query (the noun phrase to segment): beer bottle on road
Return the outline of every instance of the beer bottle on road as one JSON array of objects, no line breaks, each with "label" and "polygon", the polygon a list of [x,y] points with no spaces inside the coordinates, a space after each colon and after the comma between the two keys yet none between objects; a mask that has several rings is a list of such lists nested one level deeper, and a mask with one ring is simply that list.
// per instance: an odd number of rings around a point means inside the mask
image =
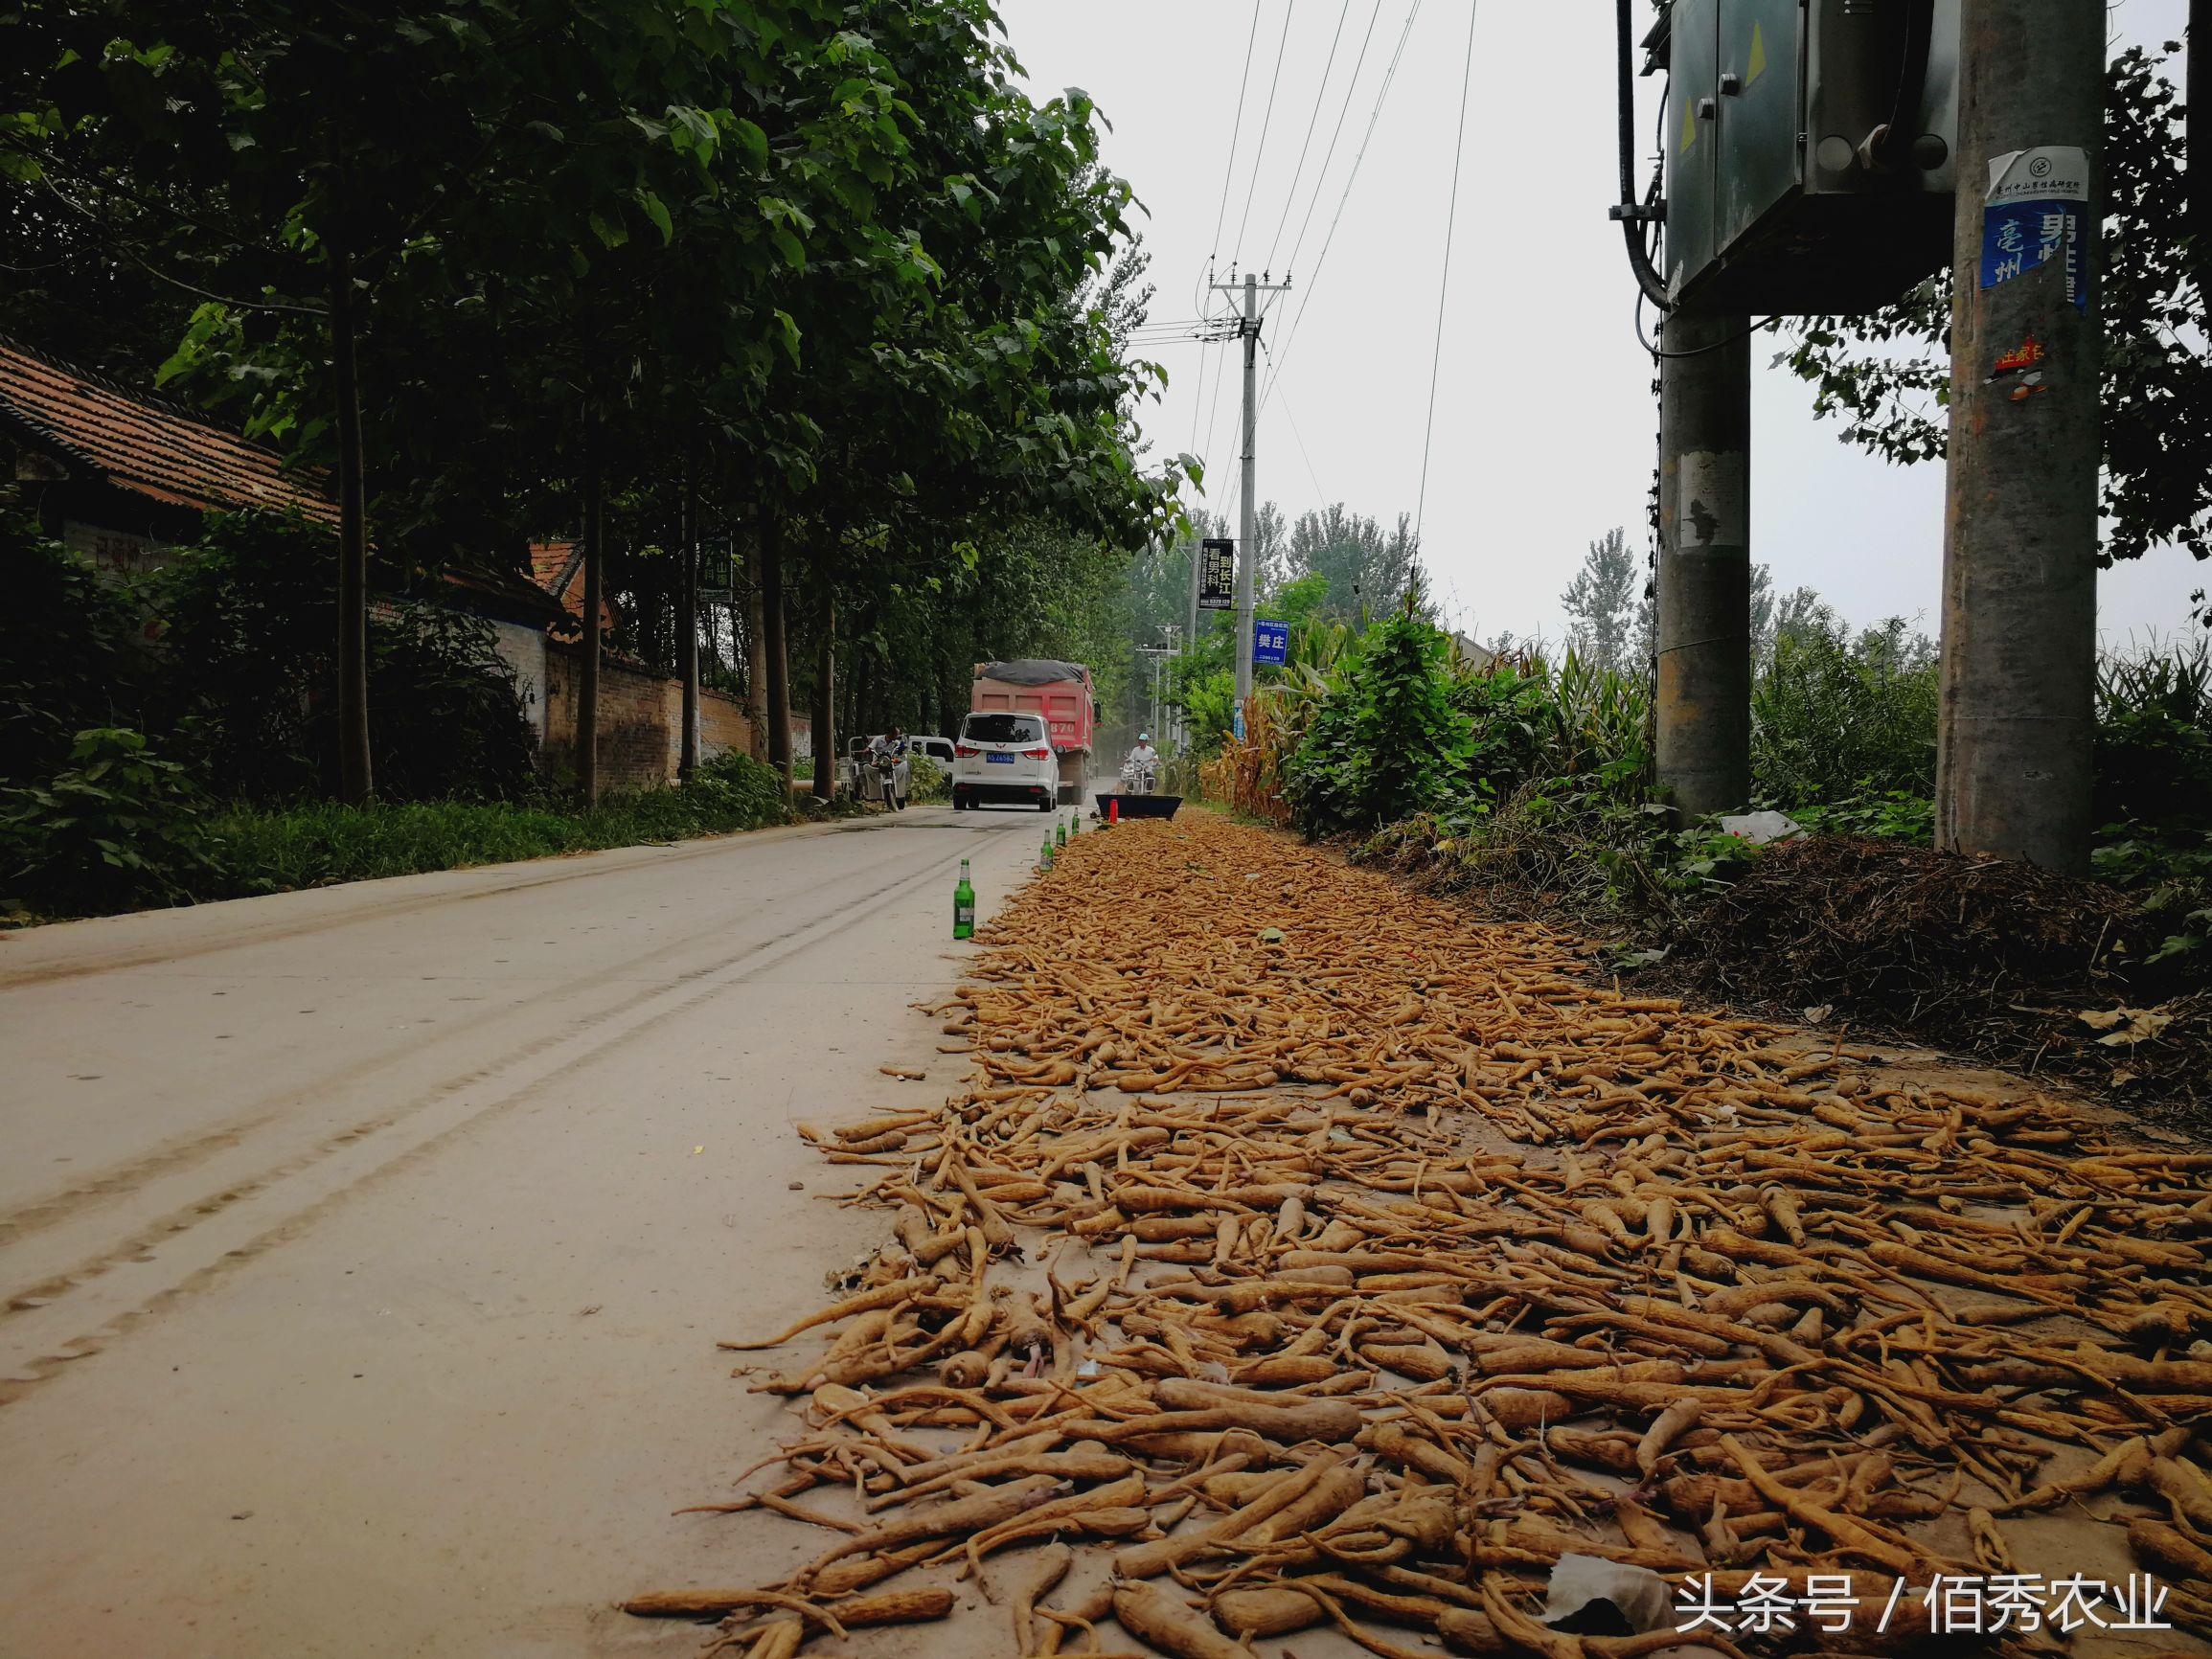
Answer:
[{"label": "beer bottle on road", "polygon": [[974,932],[975,898],[970,879],[969,859],[962,858],[954,897],[953,936],[956,940],[972,939]]}]

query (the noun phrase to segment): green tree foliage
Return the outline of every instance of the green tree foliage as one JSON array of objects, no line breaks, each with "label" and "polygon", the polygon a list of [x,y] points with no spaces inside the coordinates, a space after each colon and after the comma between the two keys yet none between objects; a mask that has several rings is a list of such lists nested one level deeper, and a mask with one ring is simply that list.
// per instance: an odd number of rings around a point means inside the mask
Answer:
[{"label": "green tree foliage", "polygon": [[41,783],[0,789],[0,892],[11,905],[19,895],[34,895],[44,911],[69,914],[125,908],[185,896],[205,880],[214,868],[198,792],[186,766],[158,753],[142,732],[95,726],[76,734],[62,767]]},{"label": "green tree foliage", "polygon": [[0,491],[0,567],[9,572],[8,602],[0,607],[0,782],[22,783],[46,778],[64,761],[81,729],[136,724],[145,667],[144,653],[137,648],[138,614],[128,596],[96,571],[91,562],[45,535],[30,514]]},{"label": "green tree foliage", "polygon": [[1636,561],[1627,547],[1624,530],[1616,527],[1589,545],[1584,563],[1561,598],[1570,620],[1569,644],[1583,658],[1606,670],[1620,670],[1629,660],[1634,628],[1633,616],[1639,586]]},{"label": "green tree foliage", "polygon": [[2097,808],[2104,823],[2134,823],[2154,830],[2212,830],[2212,646],[2200,639],[2189,648],[2165,651],[2147,650],[2106,659],[2100,666],[2098,689]]},{"label": "green tree foliage", "polygon": [[[981,548],[1025,546],[1028,522],[1069,530],[1107,552],[1138,546],[1167,523],[1186,459],[1151,477],[1138,468],[1131,414],[1158,378],[1125,349],[1146,301],[1125,184],[1097,165],[1097,114],[1080,91],[1032,102],[984,0],[470,0],[364,12],[278,1],[30,0],[0,18],[0,167],[41,205],[1,222],[11,253],[60,223],[102,264],[164,274],[202,299],[163,369],[172,385],[245,414],[251,430],[366,489],[379,554],[392,573],[488,562],[520,570],[528,538],[602,523],[587,562],[629,606],[633,638],[660,642],[683,581],[673,503],[685,477],[708,497],[709,518],[790,551],[795,692],[804,693],[837,637],[872,639],[889,611],[968,602]],[[48,293],[1,312],[0,318],[54,315]],[[366,559],[361,514],[350,511],[344,547]],[[340,383],[357,357],[361,397]]]},{"label": "green tree foliage", "polygon": [[1322,613],[1339,620],[1363,622],[1368,616],[1383,614],[1400,602],[1419,570],[1419,546],[1411,529],[1411,515],[1402,512],[1387,531],[1377,519],[1353,512],[1341,502],[1321,509],[1301,513],[1290,526],[1283,550],[1283,578],[1286,582],[1318,576],[1324,583]]},{"label": "green tree foliage", "polygon": [[1814,601],[1790,617],[1754,680],[1752,749],[1754,790],[1763,802],[1787,809],[1897,792],[1921,798],[1932,794],[1938,691],[1935,645],[1898,617],[1853,636],[1826,606]]},{"label": "green tree foliage", "polygon": [[[1653,580],[1639,558],[1625,547],[1625,532],[1617,527],[1589,545],[1584,562],[1560,600],[1570,620],[1568,645],[1586,664],[1605,670],[1643,672],[1652,665],[1656,647],[1656,609]],[[1755,562],[1750,571],[1750,620],[1754,660],[1764,660],[1772,649],[1777,613],[1770,566]],[[1501,636],[1494,648],[1505,655],[1512,644],[1512,635]]]},{"label": "green tree foliage", "polygon": [[[264,514],[212,518],[204,541],[176,555],[147,593],[162,625],[160,731],[175,733],[171,744],[222,798],[270,803],[331,792],[338,762],[333,656],[338,602],[320,556],[327,556],[328,532]],[[513,678],[493,650],[490,625],[438,602],[400,602],[373,616],[369,631],[370,689],[379,710],[374,761],[385,793],[394,800],[513,798],[533,787],[531,733],[522,718]]]},{"label": "green tree foliage", "polygon": [[[2182,112],[2160,56],[2131,48],[2110,66],[2104,147],[2107,196],[2097,275],[2105,337],[2102,387],[2104,560],[2136,558],[2156,543],[2176,542],[2201,560],[2212,555],[2212,360],[2201,349],[2205,296],[2199,290],[2187,229]],[[1947,452],[1951,276],[1948,273],[1920,284],[1896,304],[1861,317],[1825,317],[1804,322],[1783,361],[1815,388],[1815,411],[1845,419],[1845,439],[1901,465],[1939,459]]]},{"label": "green tree foliage", "polygon": [[1409,590],[1399,609],[1372,629],[1344,673],[1341,688],[1316,708],[1286,769],[1289,797],[1298,826],[1311,836],[1371,830],[1434,807],[1462,784],[1470,751],[1470,719],[1453,705],[1449,683],[1449,638],[1420,615],[1418,590]]}]

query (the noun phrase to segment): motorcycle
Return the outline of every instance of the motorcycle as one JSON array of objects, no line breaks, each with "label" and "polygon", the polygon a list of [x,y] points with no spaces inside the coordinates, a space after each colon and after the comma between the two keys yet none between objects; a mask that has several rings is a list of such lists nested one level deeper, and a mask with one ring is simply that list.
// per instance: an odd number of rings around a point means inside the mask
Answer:
[{"label": "motorcycle", "polygon": [[1121,792],[1129,795],[1150,795],[1155,791],[1157,767],[1155,763],[1141,763],[1132,757],[1125,760],[1121,769],[1120,780]]},{"label": "motorcycle", "polygon": [[877,771],[880,799],[894,810],[903,811],[907,804],[899,774],[903,759],[887,749],[874,756],[872,763]]}]

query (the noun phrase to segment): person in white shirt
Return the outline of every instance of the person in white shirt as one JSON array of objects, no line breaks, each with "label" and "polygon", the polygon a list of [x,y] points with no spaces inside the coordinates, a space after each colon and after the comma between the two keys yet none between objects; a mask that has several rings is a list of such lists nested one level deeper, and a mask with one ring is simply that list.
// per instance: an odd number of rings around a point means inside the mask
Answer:
[{"label": "person in white shirt", "polygon": [[871,744],[871,759],[880,767],[885,760],[891,763],[887,773],[879,773],[883,778],[885,804],[897,810],[902,810],[905,805],[906,781],[904,764],[907,754],[907,744],[901,729],[894,727],[889,733],[877,738]]},{"label": "person in white shirt", "polygon": [[1147,779],[1156,778],[1160,758],[1149,739],[1149,734],[1140,733],[1137,742],[1129,755],[1129,762],[1140,788],[1148,787]]}]

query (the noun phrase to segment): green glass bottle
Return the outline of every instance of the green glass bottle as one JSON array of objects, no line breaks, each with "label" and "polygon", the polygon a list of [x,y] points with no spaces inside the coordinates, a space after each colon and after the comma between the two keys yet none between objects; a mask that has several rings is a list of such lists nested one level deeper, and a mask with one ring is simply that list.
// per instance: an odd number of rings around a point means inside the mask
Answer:
[{"label": "green glass bottle", "polygon": [[1062,822],[1056,826],[1056,848],[1064,849],[1066,845],[1069,831],[1066,823]]},{"label": "green glass bottle", "polygon": [[1069,830],[1069,834],[1071,839],[1079,835],[1081,831],[1081,813],[1080,808],[1075,812],[1071,814]]},{"label": "green glass bottle", "polygon": [[1041,872],[1050,872],[1054,865],[1054,845],[1051,835],[1048,833],[1043,837],[1038,868]]},{"label": "green glass bottle", "polygon": [[971,939],[974,934],[975,898],[970,879],[969,860],[963,857],[954,896],[953,937],[957,940]]}]

